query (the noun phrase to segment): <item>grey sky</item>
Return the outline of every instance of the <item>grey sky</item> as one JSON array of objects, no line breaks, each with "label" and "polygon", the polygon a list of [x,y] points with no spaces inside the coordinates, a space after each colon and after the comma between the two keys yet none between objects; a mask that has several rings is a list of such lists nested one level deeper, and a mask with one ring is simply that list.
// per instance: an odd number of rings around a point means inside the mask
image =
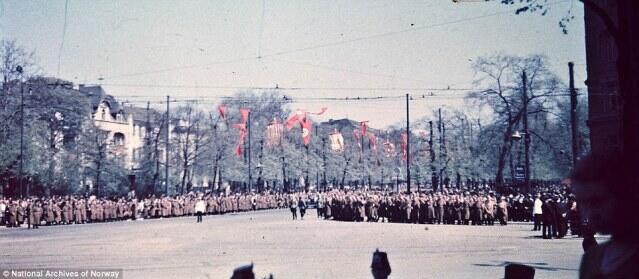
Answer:
[{"label": "grey sky", "polygon": [[[216,96],[229,96],[242,87],[295,87],[303,89],[284,91],[289,96],[368,96],[413,94],[419,96],[430,92],[419,88],[468,88],[473,79],[469,58],[501,52],[518,55],[543,54],[548,56],[556,72],[563,77],[567,76],[567,61],[575,61],[577,86],[582,87],[585,79],[585,60],[583,8],[579,1],[569,0],[553,4],[548,15],[514,15],[512,7],[491,3],[473,3],[455,4],[449,0],[403,1],[76,1],[68,1],[67,25],[62,52],[60,53],[65,15],[65,1],[2,1],[0,35],[35,50],[44,74],[56,75],[60,55],[60,77],[78,83],[97,83],[100,76],[108,93],[140,104],[147,101],[162,101],[168,93],[178,99],[196,97],[208,100],[212,107]],[[316,111],[321,106],[330,107],[323,119],[349,117],[358,120],[369,120],[374,128],[389,125],[404,120],[404,100],[389,101],[306,103],[292,105],[292,110],[298,107]],[[413,103],[412,118],[429,115],[432,109],[443,105],[460,106],[462,94],[451,92],[433,92],[440,96]],[[562,35],[557,23],[571,7],[575,17],[569,28],[569,35]],[[122,86],[150,84],[174,85],[170,87]],[[384,88],[402,88],[397,90],[380,90]]]}]

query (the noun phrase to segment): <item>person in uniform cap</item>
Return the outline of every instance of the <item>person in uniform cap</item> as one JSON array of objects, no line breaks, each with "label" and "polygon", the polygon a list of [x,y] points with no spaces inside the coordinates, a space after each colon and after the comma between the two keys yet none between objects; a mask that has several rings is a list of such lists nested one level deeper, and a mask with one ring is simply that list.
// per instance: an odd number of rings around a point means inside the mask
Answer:
[{"label": "person in uniform cap", "polygon": [[504,279],[533,279],[535,274],[535,269],[532,267],[526,265],[520,264],[512,263],[505,266],[505,275]]},{"label": "person in uniform cap", "polygon": [[371,271],[374,279],[386,279],[391,273],[391,269],[386,252],[380,252],[377,248],[373,255],[371,266]]},{"label": "person in uniform cap", "polygon": [[253,279],[256,277],[255,276],[252,269],[253,269],[253,264],[252,264],[244,266],[240,267],[239,267],[235,269],[231,278],[232,279]]}]

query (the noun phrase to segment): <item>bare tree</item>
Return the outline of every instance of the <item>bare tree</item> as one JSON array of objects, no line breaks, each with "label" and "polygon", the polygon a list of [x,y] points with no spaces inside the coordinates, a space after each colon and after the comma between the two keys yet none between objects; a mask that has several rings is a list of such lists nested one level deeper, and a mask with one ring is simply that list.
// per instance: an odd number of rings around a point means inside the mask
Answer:
[{"label": "bare tree", "polygon": [[[528,105],[528,115],[547,111],[548,102],[553,100],[552,97],[558,94],[565,93],[558,78],[547,68],[545,57],[537,55],[526,57],[518,57],[502,55],[495,55],[487,57],[481,57],[476,60],[473,67],[478,77],[474,83],[475,91],[470,93],[468,98],[474,103],[488,107],[493,113],[495,125],[501,127],[501,143],[497,158],[497,167],[495,177],[495,184],[500,187],[504,180],[504,172],[507,158],[512,146],[512,135],[515,131],[524,114],[524,103]],[[524,70],[529,76],[526,86],[528,92],[527,96],[523,96],[523,86],[521,77]]]}]

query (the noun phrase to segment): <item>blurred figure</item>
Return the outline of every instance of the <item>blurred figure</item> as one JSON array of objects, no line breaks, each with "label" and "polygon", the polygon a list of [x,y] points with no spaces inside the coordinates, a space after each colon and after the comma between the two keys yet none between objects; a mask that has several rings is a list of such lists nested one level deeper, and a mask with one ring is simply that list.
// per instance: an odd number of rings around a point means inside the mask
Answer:
[{"label": "blurred figure", "polygon": [[295,220],[297,219],[297,209],[298,203],[293,195],[289,199],[289,207],[292,214],[292,219]]},{"label": "blurred figure", "polygon": [[377,249],[373,254],[371,266],[371,271],[374,279],[386,279],[391,273],[391,269],[386,252],[381,252]]},{"label": "blurred figure", "polygon": [[298,205],[300,213],[301,220],[303,220],[304,216],[306,212],[307,205],[305,200],[300,196],[299,198]]},{"label": "blurred figure", "polygon": [[507,225],[508,216],[508,212],[507,207],[508,209],[508,204],[505,197],[502,196],[499,203],[497,205],[498,211],[497,209],[497,214],[500,225]]},{"label": "blurred figure", "polygon": [[206,210],[206,203],[201,199],[203,198],[198,198],[197,202],[195,204],[195,211],[197,218],[197,223],[201,223],[202,221],[202,216]]},{"label": "blurred figure", "polygon": [[505,266],[505,275],[504,279],[533,279],[535,274],[535,269],[532,267],[526,265],[520,264],[512,263]]},{"label": "blurred figure", "polygon": [[542,207],[543,203],[541,200],[541,194],[537,192],[533,207],[533,214],[534,226],[533,231],[537,231],[541,230],[541,221],[543,212]]},{"label": "blurred figure", "polygon": [[[576,190],[578,202],[581,206],[584,219],[588,221],[594,232],[611,235],[610,241],[600,244],[588,243],[589,248],[584,244],[586,251],[582,259],[580,270],[580,278],[584,279],[605,278],[639,278],[639,241],[637,235],[639,227],[639,219],[636,215],[636,202],[639,197],[639,189],[637,184],[635,171],[636,165],[629,163],[636,158],[627,158],[620,154],[607,154],[603,156],[590,156],[581,161],[572,176]],[[585,237],[583,242],[587,240],[592,241],[593,239]]]},{"label": "blurred figure", "polygon": [[542,235],[544,239],[552,239],[552,237],[557,235],[556,226],[556,220],[555,219],[556,215],[553,209],[553,205],[554,201],[548,197],[544,202],[542,206],[542,220],[543,226],[542,231]]},{"label": "blurred figure", "polygon": [[254,279],[255,277],[253,270],[253,264],[245,266],[239,267],[235,269],[232,276],[231,275],[231,279]]}]

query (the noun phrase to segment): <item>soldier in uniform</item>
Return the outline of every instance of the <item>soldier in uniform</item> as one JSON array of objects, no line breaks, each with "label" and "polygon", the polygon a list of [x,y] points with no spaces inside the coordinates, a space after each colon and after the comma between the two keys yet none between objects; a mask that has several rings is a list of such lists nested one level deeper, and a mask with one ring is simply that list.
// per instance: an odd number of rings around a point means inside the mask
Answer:
[{"label": "soldier in uniform", "polygon": [[79,200],[75,200],[73,206],[73,215],[74,219],[73,219],[75,224],[79,224],[83,223],[82,216],[81,207],[82,209],[81,201]]},{"label": "soldier in uniform", "polygon": [[17,205],[17,219],[18,227],[19,227],[24,223],[25,215],[25,208],[23,205],[23,203],[18,202]]},{"label": "soldier in uniform", "polygon": [[18,221],[17,216],[18,218],[18,205],[16,200],[9,205],[7,209],[8,217],[7,216],[8,221],[7,226],[10,227],[19,227]]},{"label": "soldier in uniform", "polygon": [[36,201],[32,209],[33,217],[32,225],[34,229],[38,229],[41,222],[41,220],[43,213],[43,209],[41,205],[40,201]]},{"label": "soldier in uniform", "polygon": [[508,209],[507,211],[508,203],[506,202],[506,198],[502,196],[499,203],[497,205],[497,213],[498,219],[501,225],[507,225],[508,215]]}]

